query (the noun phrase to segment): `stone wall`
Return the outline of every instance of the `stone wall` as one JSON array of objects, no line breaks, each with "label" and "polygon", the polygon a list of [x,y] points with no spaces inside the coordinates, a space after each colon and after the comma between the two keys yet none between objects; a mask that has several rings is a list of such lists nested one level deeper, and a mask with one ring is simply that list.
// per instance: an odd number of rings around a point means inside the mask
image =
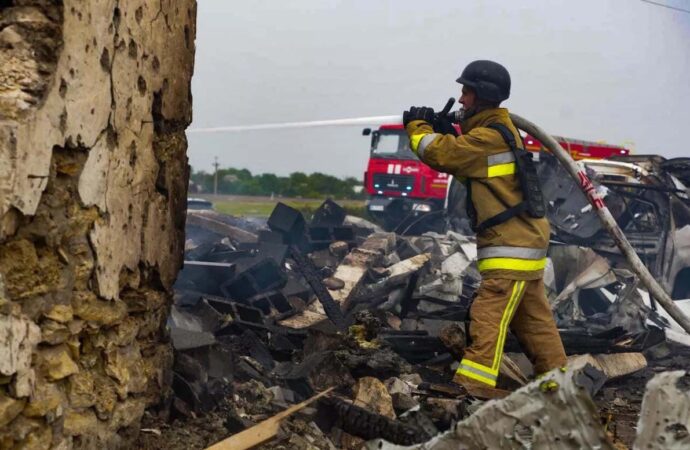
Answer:
[{"label": "stone wall", "polygon": [[171,286],[181,264],[188,175],[185,129],[191,120],[190,81],[193,69],[196,6],[194,0],[97,0],[0,0],[0,448],[125,448],[136,434],[143,409],[165,398],[173,354],[166,342],[165,323],[171,300]]}]

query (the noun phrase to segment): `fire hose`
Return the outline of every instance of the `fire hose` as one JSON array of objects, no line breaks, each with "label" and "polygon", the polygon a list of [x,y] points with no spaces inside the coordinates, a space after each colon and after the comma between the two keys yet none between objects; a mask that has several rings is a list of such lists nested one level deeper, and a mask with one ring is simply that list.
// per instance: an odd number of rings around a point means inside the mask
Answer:
[{"label": "fire hose", "polygon": [[673,301],[652,275],[637,254],[616,222],[603,200],[597,193],[594,186],[587,176],[584,168],[576,163],[567,151],[563,149],[555,139],[535,124],[518,115],[510,113],[510,117],[516,127],[535,137],[554,155],[577,183],[597,214],[603,226],[613,239],[620,250],[627,260],[632,270],[639,278],[652,296],[686,332],[690,333],[690,320]]}]

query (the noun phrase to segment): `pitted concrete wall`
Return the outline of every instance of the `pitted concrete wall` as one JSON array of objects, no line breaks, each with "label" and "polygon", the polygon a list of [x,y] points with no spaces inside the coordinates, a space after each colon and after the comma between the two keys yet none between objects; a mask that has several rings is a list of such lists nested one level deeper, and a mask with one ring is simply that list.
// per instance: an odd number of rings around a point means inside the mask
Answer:
[{"label": "pitted concrete wall", "polygon": [[171,299],[171,287],[182,260],[188,171],[184,130],[191,120],[190,81],[193,69],[196,5],[194,0],[98,0],[16,0],[0,2],[0,448],[111,448],[127,446],[146,407],[161,400],[167,388],[172,353],[165,339],[165,323]]}]

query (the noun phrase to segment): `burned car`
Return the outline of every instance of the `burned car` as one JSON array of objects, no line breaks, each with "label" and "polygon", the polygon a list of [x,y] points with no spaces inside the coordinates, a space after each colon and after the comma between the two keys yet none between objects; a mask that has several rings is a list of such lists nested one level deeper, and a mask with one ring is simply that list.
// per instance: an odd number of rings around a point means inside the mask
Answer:
[{"label": "burned car", "polygon": [[198,198],[189,197],[187,200],[187,210],[212,210],[214,205],[211,201],[202,198]]},{"label": "burned car", "polygon": [[[690,181],[690,158],[678,158],[669,160],[657,155],[618,156],[605,160],[582,160],[589,175],[613,216],[644,263],[674,299],[690,298],[690,199],[687,185]],[[587,246],[608,259],[614,267],[626,268],[627,262],[605,229],[577,183],[569,175],[553,155],[541,153],[538,170],[547,204],[548,216],[552,229],[552,247],[561,244]],[[454,180],[451,184],[447,201],[448,217],[451,228],[464,233],[468,233],[469,223],[465,210],[465,191],[463,185]]]}]

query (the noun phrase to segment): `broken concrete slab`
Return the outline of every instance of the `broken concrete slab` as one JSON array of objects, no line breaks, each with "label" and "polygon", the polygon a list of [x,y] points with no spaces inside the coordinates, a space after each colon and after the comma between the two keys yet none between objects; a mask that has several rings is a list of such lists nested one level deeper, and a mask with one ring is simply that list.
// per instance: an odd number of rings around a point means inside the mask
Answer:
[{"label": "broken concrete slab", "polygon": [[383,383],[377,379],[372,377],[363,377],[358,379],[353,388],[354,398],[354,404],[394,420],[396,416],[393,406],[392,398]]},{"label": "broken concrete slab", "polygon": [[349,248],[347,242],[341,241],[337,241],[329,244],[329,252],[334,256],[341,259],[347,255]]},{"label": "broken concrete slab", "polygon": [[417,385],[412,386],[412,384],[404,381],[397,377],[391,377],[385,381],[385,385],[388,391],[391,395],[399,393],[410,395],[414,386],[415,389]]},{"label": "broken concrete slab", "polygon": [[647,385],[647,390],[643,399],[638,426],[637,438],[634,445],[634,449],[669,450],[690,448],[690,377],[686,371],[673,371],[657,374]]},{"label": "broken concrete slab", "polygon": [[203,331],[193,331],[178,327],[173,327],[170,332],[170,335],[173,346],[176,350],[186,350],[213,345],[216,341],[214,335],[211,333]]},{"label": "broken concrete slab", "polygon": [[679,344],[686,347],[690,347],[690,335],[682,331],[677,331],[673,329],[664,329],[664,334],[667,341],[672,343]]},{"label": "broken concrete slab", "polygon": [[612,354],[604,354],[590,355],[592,354],[572,356],[568,358],[568,366],[574,369],[579,369],[589,364],[603,372],[607,376],[607,381],[634,373],[647,367],[647,361],[645,357],[642,353],[616,353]]},{"label": "broken concrete slab", "polygon": [[188,289],[212,295],[222,295],[220,285],[229,280],[235,275],[235,264],[222,262],[194,261],[186,260],[175,284],[176,289]]},{"label": "broken concrete slab", "polygon": [[413,409],[418,409],[420,403],[414,398],[408,394],[398,392],[391,395],[393,407],[397,414],[403,414]]},{"label": "broken concrete slab", "polygon": [[342,280],[345,284],[344,288],[332,293],[334,300],[344,308],[348,308],[348,302],[352,293],[356,290],[362,282],[368,268],[380,257],[391,252],[395,244],[395,236],[391,233],[377,233],[372,235],[359,247],[351,251],[337,268],[333,276]]},{"label": "broken concrete slab", "polygon": [[282,234],[286,243],[293,244],[297,244],[303,239],[303,235],[306,225],[303,215],[297,210],[281,202],[278,202],[272,212],[267,222],[268,225],[271,230]]},{"label": "broken concrete slab", "polygon": [[256,261],[248,267],[235,275],[235,277],[222,284],[220,289],[224,296],[237,300],[245,300],[261,293],[276,289],[280,289],[286,285],[287,281],[287,277],[275,260],[271,258],[263,258]]},{"label": "broken concrete slab", "polygon": [[430,256],[427,252],[423,254],[417,255],[394,264],[387,268],[388,274],[383,281],[384,284],[387,288],[397,286],[405,282],[410,276],[412,274],[420,270],[430,260]]},{"label": "broken concrete slab", "polygon": [[369,231],[369,233],[383,233],[384,231],[381,227],[363,218],[351,215],[347,215],[344,220],[344,225],[352,225],[360,229]]},{"label": "broken concrete slab", "polygon": [[[409,447],[401,447],[378,440],[369,443],[367,448],[387,450],[413,449],[420,450],[447,450],[485,448],[517,449],[532,448],[555,449],[571,449],[594,448],[613,450],[613,446],[607,439],[604,428],[599,424],[596,407],[591,398],[578,379],[582,372],[570,370],[565,372],[557,371],[549,372],[545,378],[533,382],[513,393],[504,399],[491,401],[484,404],[475,413],[446,432],[422,444]],[[545,389],[547,382],[555,382],[559,386],[554,390]]]},{"label": "broken concrete slab", "polygon": [[[447,302],[457,302],[463,292],[464,280],[473,261],[466,256],[454,239],[444,238],[434,238],[432,249],[430,253],[431,267],[425,277],[418,283],[417,294]],[[431,238],[426,234],[424,237]]]},{"label": "broken concrete slab", "polygon": [[274,291],[261,294],[247,300],[248,303],[254,307],[259,309],[267,316],[278,316],[283,317],[288,315],[295,310],[287,297],[280,291]]},{"label": "broken concrete slab", "polygon": [[425,253],[417,255],[394,264],[388,267],[385,271],[382,278],[373,283],[359,286],[355,295],[351,296],[349,306],[355,302],[359,303],[361,302],[375,304],[373,300],[376,299],[390,300],[390,294],[409,283],[412,291],[416,280],[412,277],[425,267],[430,259],[430,255]]},{"label": "broken concrete slab", "polygon": [[347,215],[345,209],[331,199],[327,199],[320,205],[314,213],[311,221],[312,225],[327,226],[338,226],[342,225]]}]

